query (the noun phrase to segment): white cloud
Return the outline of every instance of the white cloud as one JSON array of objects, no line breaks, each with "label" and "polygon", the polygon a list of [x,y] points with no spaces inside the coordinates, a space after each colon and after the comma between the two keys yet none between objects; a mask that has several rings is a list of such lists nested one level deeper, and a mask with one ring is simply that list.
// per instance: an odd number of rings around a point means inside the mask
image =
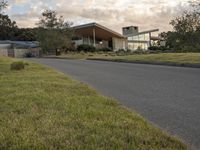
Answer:
[{"label": "white cloud", "polygon": [[[64,16],[67,20],[72,21],[76,25],[83,23],[93,22],[97,22],[119,32],[121,32],[121,27],[131,25],[136,25],[140,26],[142,30],[154,28],[160,28],[161,31],[170,29],[169,22],[173,17],[177,15],[182,8],[186,5],[187,0],[122,0],[61,0],[43,0],[39,1],[29,0],[10,0],[9,3],[11,6],[11,12],[9,9],[9,14],[12,18],[16,20],[19,26],[24,27],[30,26],[28,27],[34,26],[41,14],[44,9],[52,9],[56,10],[59,14]],[[21,8],[23,13],[22,13],[16,8]]]}]

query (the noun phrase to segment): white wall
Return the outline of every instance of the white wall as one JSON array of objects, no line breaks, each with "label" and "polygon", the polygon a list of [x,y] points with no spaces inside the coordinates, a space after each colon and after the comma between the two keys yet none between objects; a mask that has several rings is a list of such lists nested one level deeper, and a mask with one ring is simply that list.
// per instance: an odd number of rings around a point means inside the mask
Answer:
[{"label": "white wall", "polygon": [[28,49],[14,49],[14,57],[17,58],[23,58],[26,53],[30,52],[30,50]]},{"label": "white wall", "polygon": [[0,56],[8,56],[8,49],[10,46],[10,44],[0,44]]},{"label": "white wall", "polygon": [[119,51],[117,50],[122,49],[126,50],[127,48],[127,40],[126,39],[116,38],[112,38],[113,46],[113,50],[115,51]]},{"label": "white wall", "polygon": [[0,56],[8,56],[8,50],[4,48],[5,49],[1,48],[0,49]]}]

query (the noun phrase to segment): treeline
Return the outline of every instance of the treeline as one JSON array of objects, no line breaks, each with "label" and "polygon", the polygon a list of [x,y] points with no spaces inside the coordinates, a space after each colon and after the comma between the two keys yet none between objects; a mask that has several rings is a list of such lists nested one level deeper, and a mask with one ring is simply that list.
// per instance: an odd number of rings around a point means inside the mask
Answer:
[{"label": "treeline", "polygon": [[1,1],[0,4],[0,40],[9,40],[26,41],[35,41],[36,39],[36,35],[38,28],[18,28],[18,27],[15,21],[12,21],[9,17],[9,16],[3,13],[3,8],[4,10],[7,6],[7,2],[3,1]]},{"label": "treeline", "polygon": [[4,27],[4,29],[0,28],[2,29],[0,33],[0,40],[5,40],[20,41],[36,41],[37,39],[37,35],[36,37],[38,30],[38,28],[9,28],[5,29]]},{"label": "treeline", "polygon": [[186,11],[185,11],[179,16],[170,22],[170,23],[173,27],[174,31],[164,32],[160,35],[162,39],[166,41],[166,47],[171,50],[178,52],[200,52],[200,2],[199,2],[195,1],[197,2],[192,3],[190,8]]},{"label": "treeline", "polygon": [[2,1],[1,3],[0,1],[0,40],[7,40],[28,41],[39,41],[41,47],[45,53],[56,53],[64,51],[70,47],[71,45],[71,40],[73,33],[72,29],[71,28],[72,23],[68,21],[65,21],[63,17],[58,15],[56,11],[50,10],[45,10],[41,15],[40,21],[37,23],[37,27],[35,28],[18,28],[16,22],[11,20],[8,15],[4,14],[3,11],[7,6],[7,2]]},{"label": "treeline", "polygon": [[[70,49],[72,36],[73,36],[73,32],[70,27],[73,23],[64,21],[64,18],[56,13],[56,11],[49,10],[45,10],[42,14],[40,20],[37,25],[37,28],[18,28],[16,22],[11,20],[8,15],[2,13],[3,9],[7,7],[7,3],[3,1],[0,4],[0,40],[6,40],[29,41],[39,41],[40,45],[45,52],[54,51],[59,52],[63,50]],[[192,3],[190,8],[186,11],[185,11],[179,16],[171,21],[170,23],[173,27],[174,31],[164,32],[160,34],[161,39],[166,42],[166,46],[161,48],[164,50],[168,50],[178,52],[200,52],[200,2],[198,1]]]}]

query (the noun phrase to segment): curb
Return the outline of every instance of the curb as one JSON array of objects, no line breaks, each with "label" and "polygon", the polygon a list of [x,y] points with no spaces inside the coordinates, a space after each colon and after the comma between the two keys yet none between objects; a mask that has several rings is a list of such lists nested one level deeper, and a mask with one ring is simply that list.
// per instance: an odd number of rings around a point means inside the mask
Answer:
[{"label": "curb", "polygon": [[141,64],[157,65],[170,66],[183,67],[196,68],[200,68],[200,64],[190,64],[184,63],[178,64],[178,63],[162,62],[152,62],[140,61],[136,61],[124,60],[120,59],[110,60],[106,59],[90,58],[85,59],[87,60],[102,61],[114,62],[125,63]]}]

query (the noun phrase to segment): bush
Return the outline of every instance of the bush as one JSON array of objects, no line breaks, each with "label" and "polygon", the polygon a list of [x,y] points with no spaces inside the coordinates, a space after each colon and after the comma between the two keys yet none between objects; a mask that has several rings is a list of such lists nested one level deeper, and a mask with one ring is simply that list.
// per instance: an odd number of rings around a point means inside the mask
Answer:
[{"label": "bush", "polygon": [[150,45],[149,50],[161,50],[161,48],[157,46],[151,46]]},{"label": "bush", "polygon": [[105,52],[111,52],[113,50],[110,48],[105,47],[105,48],[98,49],[98,51]]},{"label": "bush", "polygon": [[14,62],[10,65],[10,69],[13,70],[23,70],[24,69],[26,64],[23,63],[25,62],[19,61],[18,62]]},{"label": "bush", "polygon": [[34,55],[30,52],[26,52],[28,53],[25,53],[25,57],[28,58],[34,57],[32,56]]},{"label": "bush", "polygon": [[95,47],[90,45],[82,44],[83,45],[79,45],[77,48],[78,51],[90,52],[94,52],[95,51]]},{"label": "bush", "polygon": [[158,50],[163,51],[168,50],[168,48],[164,46],[152,46],[148,48],[150,49],[148,50],[157,51],[157,50],[160,51]]}]

